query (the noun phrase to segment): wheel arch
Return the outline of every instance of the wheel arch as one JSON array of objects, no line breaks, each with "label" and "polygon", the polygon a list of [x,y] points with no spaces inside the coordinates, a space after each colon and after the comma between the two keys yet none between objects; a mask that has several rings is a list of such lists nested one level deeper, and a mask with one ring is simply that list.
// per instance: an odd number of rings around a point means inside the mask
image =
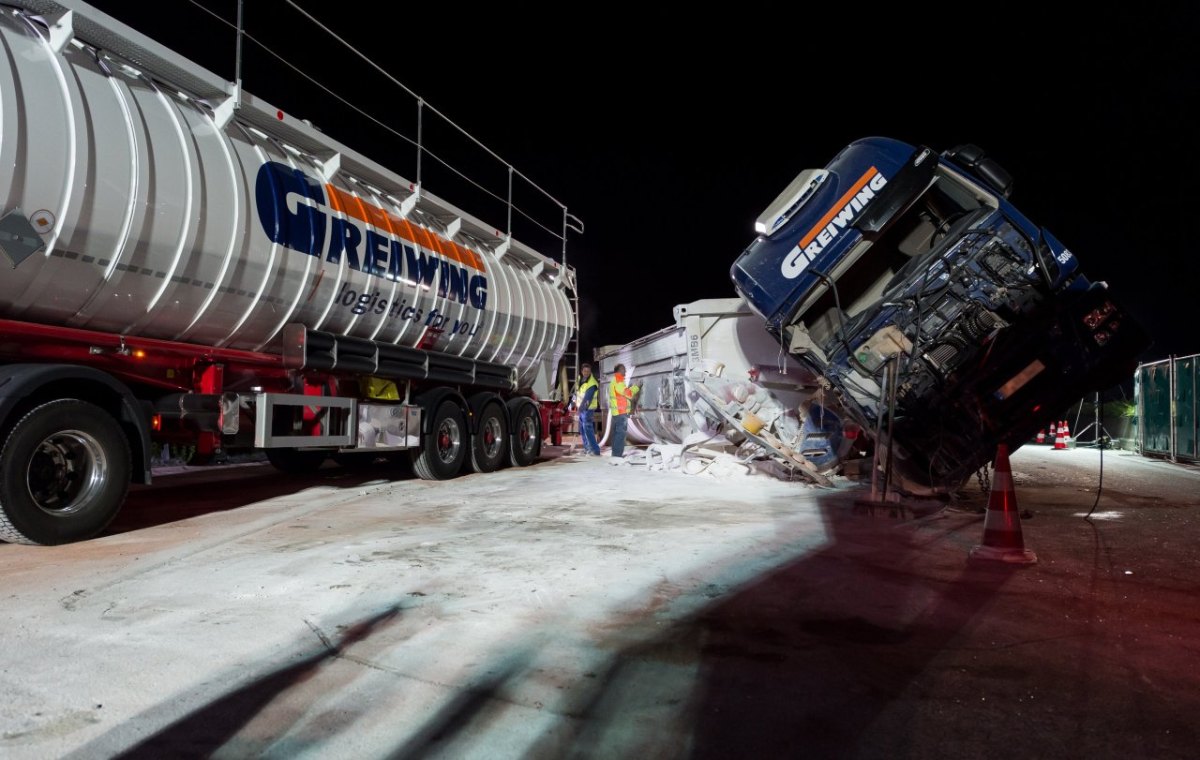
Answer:
[{"label": "wheel arch", "polygon": [[[424,392],[417,396],[415,400],[422,410],[421,432],[427,435],[430,431],[429,425],[434,412],[443,401],[451,399],[457,403],[464,414],[469,414],[471,410],[461,393],[456,389],[448,387],[437,387]],[[471,420],[467,419],[468,429],[471,425]]]},{"label": "wheel arch", "polygon": [[480,414],[486,405],[493,402],[498,404],[504,416],[506,425],[511,428],[511,416],[509,408],[502,397],[495,393],[487,391],[482,391],[471,395],[467,401],[467,407],[470,417],[468,421],[468,426],[472,435],[477,434]]},{"label": "wheel arch", "polygon": [[533,398],[526,396],[515,396],[505,401],[506,410],[508,411],[510,418],[524,405],[532,406],[536,412],[535,416],[537,419],[539,427],[539,433],[542,424],[539,405]]},{"label": "wheel arch", "polygon": [[53,364],[12,364],[0,366],[0,431],[5,437],[10,429],[25,413],[42,404],[59,399],[77,399],[96,405],[112,415],[126,435],[134,463],[131,480],[135,483],[147,484],[151,482],[151,449],[148,411],[125,384],[103,371],[86,366]]}]

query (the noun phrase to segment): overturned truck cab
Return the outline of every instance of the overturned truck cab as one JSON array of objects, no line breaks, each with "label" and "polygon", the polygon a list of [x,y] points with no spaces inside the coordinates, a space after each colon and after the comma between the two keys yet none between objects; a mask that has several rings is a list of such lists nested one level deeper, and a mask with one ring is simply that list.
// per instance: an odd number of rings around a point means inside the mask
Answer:
[{"label": "overturned truck cab", "polygon": [[952,491],[992,458],[998,443],[1017,448],[1080,395],[1124,380],[1149,340],[1113,298],[1105,283],[1086,279],[1074,254],[1044,229],[1033,224],[1009,203],[1012,178],[974,145],[939,153],[886,138],[867,138],[849,145],[824,168],[802,172],[756,221],[758,236],[734,263],[731,274],[736,289],[793,357],[830,385],[847,416],[890,446],[900,485],[912,493]]}]

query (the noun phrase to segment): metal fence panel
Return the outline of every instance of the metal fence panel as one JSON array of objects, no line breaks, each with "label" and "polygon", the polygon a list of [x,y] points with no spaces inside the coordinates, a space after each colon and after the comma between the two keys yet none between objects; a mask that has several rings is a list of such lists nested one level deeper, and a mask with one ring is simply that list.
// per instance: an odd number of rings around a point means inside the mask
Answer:
[{"label": "metal fence panel", "polygon": [[1139,421],[1141,436],[1141,448],[1143,453],[1171,454],[1170,437],[1170,363],[1141,366],[1138,386],[1139,398]]},{"label": "metal fence panel", "polygon": [[1165,455],[1173,459],[1200,460],[1200,405],[1198,399],[1200,388],[1200,353],[1139,366],[1135,378],[1135,392],[1137,396],[1139,438],[1139,451],[1143,454]]},{"label": "metal fence panel", "polygon": [[1198,457],[1197,444],[1196,415],[1196,384],[1197,356],[1193,356],[1175,361],[1175,451],[1177,456],[1192,459]]}]

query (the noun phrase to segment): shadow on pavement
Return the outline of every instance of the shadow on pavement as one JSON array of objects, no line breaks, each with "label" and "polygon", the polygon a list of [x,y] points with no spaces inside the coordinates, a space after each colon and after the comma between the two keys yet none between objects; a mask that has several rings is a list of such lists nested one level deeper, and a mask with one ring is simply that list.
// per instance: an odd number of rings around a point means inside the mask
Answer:
[{"label": "shadow on pavement", "polygon": [[[821,549],[771,571],[669,626],[650,613],[594,643],[609,654],[604,665],[574,684],[555,711],[562,719],[526,753],[531,757],[893,757],[923,753],[908,726],[920,701],[920,682],[930,663],[970,626],[1012,576],[1013,568],[968,564],[964,553],[946,557],[930,572],[926,545],[964,528],[979,529],[976,520],[923,524],[921,532],[893,519],[854,515],[845,496],[831,497],[821,507],[830,542]],[[238,732],[288,688],[311,677],[324,664],[399,612],[395,609],[359,624],[326,650],[254,681],[186,716],[126,752],[122,757],[206,756],[218,748],[240,748]],[[385,756],[410,759],[469,746],[471,729],[504,705],[515,682],[528,676],[527,662],[496,663],[495,676],[456,695]],[[354,731],[352,720],[336,730]]]},{"label": "shadow on pavement", "polygon": [[[125,505],[101,536],[108,536],[168,524],[211,513],[232,510],[274,498],[291,495],[314,487],[352,488],[381,481],[394,482],[417,480],[408,462],[393,465],[380,461],[368,466],[356,465],[347,467],[330,462],[308,475],[290,475],[278,471],[268,464],[232,467],[194,468],[184,473],[156,477],[153,486],[131,486]],[[546,447],[547,451],[533,466],[543,466],[559,459],[562,455],[558,448]]]},{"label": "shadow on pavement", "polygon": [[420,729],[400,747],[386,756],[390,760],[416,760],[427,757],[444,748],[447,741],[464,732],[474,723],[492,711],[496,700],[501,699],[505,685],[523,672],[526,663],[520,658],[510,658],[508,662],[497,668],[483,682],[461,691],[433,715],[426,719]]},{"label": "shadow on pavement", "polygon": [[[286,690],[314,676],[324,664],[342,655],[345,649],[368,638],[378,628],[396,619],[402,610],[394,607],[350,626],[335,644],[322,636],[323,650],[286,667],[271,672],[219,698],[171,724],[117,756],[123,758],[208,757],[228,742],[268,705]],[[247,756],[254,756],[258,752],[247,752]]]},{"label": "shadow on pavement", "polygon": [[282,473],[267,464],[232,468],[197,468],[186,473],[156,478],[152,486],[132,486],[123,508],[102,535],[113,535],[171,523],[202,515],[236,509],[269,499],[295,494],[308,488],[323,487],[349,488],[380,480],[405,480],[413,477],[410,473],[381,467],[371,471],[355,471],[329,464],[310,475],[297,476]]},{"label": "shadow on pavement", "polygon": [[[547,738],[534,754],[549,757],[627,756],[646,752],[658,757],[901,757],[908,751],[903,714],[890,717],[902,730],[882,732],[877,724],[882,711],[896,706],[932,660],[964,630],[1012,576],[1012,568],[968,564],[964,553],[947,566],[941,580],[911,571],[923,542],[892,519],[852,515],[849,504],[836,497],[821,506],[832,543],[740,588],[729,596],[648,639],[619,648],[591,688],[580,691],[566,713],[577,719],[570,734]],[[663,715],[656,735],[642,728],[643,738],[629,737],[639,712],[653,714],[656,709]]]}]

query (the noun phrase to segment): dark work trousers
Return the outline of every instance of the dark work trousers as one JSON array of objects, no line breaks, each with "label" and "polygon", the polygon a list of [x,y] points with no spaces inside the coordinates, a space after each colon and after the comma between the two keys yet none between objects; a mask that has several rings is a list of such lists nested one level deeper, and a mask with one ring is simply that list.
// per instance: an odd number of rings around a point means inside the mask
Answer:
[{"label": "dark work trousers", "polygon": [[612,428],[611,432],[612,438],[611,445],[613,458],[619,458],[623,457],[628,419],[628,414],[612,415]]},{"label": "dark work trousers", "polygon": [[595,436],[594,415],[594,410],[590,409],[580,409],[578,413],[578,418],[583,445],[585,451],[595,454],[600,454],[600,448]]}]

